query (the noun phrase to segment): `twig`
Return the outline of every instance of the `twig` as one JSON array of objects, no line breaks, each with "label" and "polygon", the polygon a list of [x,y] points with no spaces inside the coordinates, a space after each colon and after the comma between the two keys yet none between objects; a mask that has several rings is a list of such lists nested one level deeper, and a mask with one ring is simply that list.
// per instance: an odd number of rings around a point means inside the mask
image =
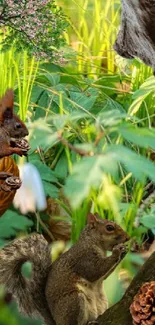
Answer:
[{"label": "twig", "polygon": [[97,146],[101,139],[104,135],[104,132],[102,131],[98,133],[95,140],[94,145]]},{"label": "twig", "polygon": [[46,226],[40,217],[39,213],[37,212],[35,212],[36,220],[37,218],[37,223],[41,223],[40,224],[45,231],[51,239],[53,242],[55,239],[53,235]]},{"label": "twig", "polygon": [[66,139],[63,138],[61,133],[63,132],[59,131],[58,134],[58,138],[61,143],[69,148],[73,151],[82,156],[93,156],[94,154],[92,151],[88,152],[84,150],[78,148],[69,143]]}]

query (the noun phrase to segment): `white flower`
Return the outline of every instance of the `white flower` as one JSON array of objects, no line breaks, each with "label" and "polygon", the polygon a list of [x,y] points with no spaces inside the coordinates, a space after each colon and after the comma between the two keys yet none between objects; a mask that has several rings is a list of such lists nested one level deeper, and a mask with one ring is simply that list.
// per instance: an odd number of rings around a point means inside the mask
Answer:
[{"label": "white flower", "polygon": [[22,183],[21,187],[17,190],[13,203],[14,203],[14,206],[20,210],[22,214],[26,214],[28,212],[35,212],[36,210],[41,211],[47,208],[46,198],[42,182],[40,175],[37,169],[33,164],[29,163],[24,163],[23,165],[19,166],[20,176]]}]

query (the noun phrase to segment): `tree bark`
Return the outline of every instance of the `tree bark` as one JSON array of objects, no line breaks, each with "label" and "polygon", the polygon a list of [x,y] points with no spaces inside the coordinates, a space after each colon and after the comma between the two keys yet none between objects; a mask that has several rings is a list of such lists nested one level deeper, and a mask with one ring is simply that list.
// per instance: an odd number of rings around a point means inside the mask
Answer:
[{"label": "tree bark", "polygon": [[122,13],[120,29],[115,43],[114,48],[121,56],[131,59],[131,58],[138,57],[146,64],[152,67],[155,72],[155,0],[121,0],[122,4]]},{"label": "tree bark", "polygon": [[155,281],[155,251],[150,257],[144,264],[139,271],[132,281],[130,285],[126,291],[122,299],[116,304],[108,309],[107,310],[103,315],[99,316],[97,320],[99,325],[132,325],[132,318],[129,309],[134,297],[137,293],[142,285],[146,282]]}]

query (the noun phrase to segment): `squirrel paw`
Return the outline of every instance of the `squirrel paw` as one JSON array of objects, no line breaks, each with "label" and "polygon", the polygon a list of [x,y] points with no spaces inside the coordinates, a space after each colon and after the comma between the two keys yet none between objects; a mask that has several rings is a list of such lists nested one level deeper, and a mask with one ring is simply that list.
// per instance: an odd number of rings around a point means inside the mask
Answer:
[{"label": "squirrel paw", "polygon": [[5,184],[1,184],[0,189],[1,190],[7,192],[11,192],[12,188],[11,190],[11,187]]},{"label": "squirrel paw", "polygon": [[3,184],[1,184],[0,189],[6,192],[10,192],[11,190],[15,190],[20,188],[21,184],[21,182],[20,178],[15,176],[11,176],[11,177],[6,178]]},{"label": "squirrel paw", "polygon": [[12,154],[16,154],[20,156],[26,155],[27,153],[28,152],[19,148],[13,148],[12,150]]},{"label": "squirrel paw", "polygon": [[5,185],[11,188],[12,189],[19,189],[21,185],[21,181],[19,177],[15,176],[10,176],[12,177],[8,177],[5,181],[4,185]]},{"label": "squirrel paw", "polygon": [[86,324],[88,325],[98,325],[98,322],[96,321],[91,321]]},{"label": "squirrel paw", "polygon": [[15,153],[21,156],[23,156],[21,155],[27,156],[28,151],[30,148],[28,141],[26,139],[22,138],[23,139],[11,139],[10,144],[13,151],[13,153]]},{"label": "squirrel paw", "polygon": [[12,173],[4,172],[0,172],[0,179],[5,179],[12,176],[13,174]]},{"label": "squirrel paw", "polygon": [[127,247],[123,244],[119,244],[115,246],[114,246],[113,250],[113,254],[117,256],[118,258],[123,259],[127,252]]}]

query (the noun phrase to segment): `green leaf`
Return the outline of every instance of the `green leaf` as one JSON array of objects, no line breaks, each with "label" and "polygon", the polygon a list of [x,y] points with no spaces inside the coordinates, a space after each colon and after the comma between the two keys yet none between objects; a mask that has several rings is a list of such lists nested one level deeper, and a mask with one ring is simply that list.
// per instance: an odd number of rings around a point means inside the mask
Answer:
[{"label": "green leaf", "polygon": [[60,66],[53,63],[47,62],[45,63],[40,64],[40,70],[43,71],[48,71],[52,73],[62,73],[64,72],[64,68]]},{"label": "green leaf", "polygon": [[58,198],[59,194],[59,189],[58,191],[57,187],[50,183],[45,181],[43,181],[44,188],[45,192],[46,195],[51,197],[54,198]]},{"label": "green leaf", "polygon": [[140,218],[140,222],[146,227],[150,229],[155,228],[155,215],[145,215]]},{"label": "green leaf", "polygon": [[155,130],[146,128],[138,128],[134,127],[131,125],[125,125],[125,124],[118,127],[118,130],[123,137],[127,140],[130,141],[139,146],[148,149],[150,146],[150,148],[155,149]]},{"label": "green leaf", "polygon": [[21,268],[21,272],[24,277],[28,279],[30,279],[32,274],[32,263],[28,261],[24,263]]},{"label": "green leaf", "polygon": [[118,171],[118,164],[121,163],[123,164],[127,171],[132,172],[136,179],[143,181],[147,177],[148,177],[155,182],[155,165],[150,161],[144,157],[137,154],[131,150],[127,148],[122,145],[109,145],[106,149],[103,155],[96,156],[83,158],[80,162],[76,163],[73,168],[72,174],[68,177],[64,189],[66,195],[69,199],[71,204],[74,208],[78,207],[82,202],[89,194],[92,188],[98,188],[102,182],[102,178],[104,173],[112,175],[116,179]]},{"label": "green leaf", "polygon": [[57,132],[54,132],[51,127],[49,127],[47,123],[42,119],[39,119],[33,123],[32,124],[31,126],[30,143],[31,148],[30,153],[35,150],[40,146],[43,150],[47,150],[53,146],[58,140],[58,136]]},{"label": "green leaf", "polygon": [[104,156],[97,156],[84,158],[78,163],[74,165],[72,174],[67,178],[66,184],[64,188],[64,191],[66,195],[70,200],[70,202],[73,207],[77,207],[83,200],[83,199],[87,197],[89,193],[91,188],[97,188],[100,184],[102,180],[103,173],[106,172],[110,173],[111,175],[116,176],[118,167],[114,160],[112,158],[112,154],[108,154]]},{"label": "green leaf", "polygon": [[47,109],[49,105],[50,100],[49,99],[48,93],[45,90],[40,97],[37,103],[38,106],[35,107],[35,119],[38,119],[42,117],[45,117],[47,113]]},{"label": "green leaf", "polygon": [[97,98],[98,92],[98,90],[93,88],[88,88],[87,91],[83,92],[79,89],[77,87],[77,91],[70,91],[68,97],[68,93],[66,90],[65,85],[60,85],[60,84],[55,87],[55,92],[59,93],[58,94],[53,96],[53,100],[59,107],[60,105],[60,97],[59,95],[61,91],[63,110],[66,112],[72,113],[75,109],[79,111],[90,111],[94,104]]},{"label": "green leaf", "polygon": [[121,111],[117,109],[115,110],[104,111],[99,114],[97,118],[97,122],[103,125],[104,125],[104,127],[117,125],[117,124],[121,122],[121,120],[127,117],[127,114],[123,112],[121,112]]},{"label": "green leaf", "polygon": [[60,75],[57,73],[52,73],[46,72],[48,73],[45,73],[46,78],[50,81],[50,85],[53,86],[57,85],[58,83],[59,85],[60,79]]},{"label": "green leaf", "polygon": [[63,153],[60,157],[60,158],[57,163],[55,168],[55,172],[58,177],[59,178],[63,179],[67,177],[68,171],[68,161],[66,155]]},{"label": "green leaf", "polygon": [[140,107],[144,101],[151,93],[155,91],[155,79],[153,76],[149,78],[145,80],[145,81],[140,87],[140,89],[139,89],[134,93],[133,98],[134,100],[131,105],[128,112],[129,112],[130,115],[132,115],[136,114]]},{"label": "green leaf", "polygon": [[70,99],[87,110],[90,111],[94,104],[97,98],[98,92],[98,90],[94,88],[88,88],[87,91],[83,92],[70,92]]},{"label": "green leaf", "polygon": [[5,238],[16,235],[16,231],[26,230],[27,228],[32,226],[33,224],[32,220],[31,220],[24,216],[16,213],[16,212],[9,210],[7,210],[4,215],[0,218],[0,238]]},{"label": "green leaf", "polygon": [[145,178],[148,177],[152,180],[155,181],[155,166],[153,162],[148,159],[142,156],[137,154],[131,150],[122,145],[110,145],[106,150],[105,152],[113,154],[113,158],[112,159],[123,164],[126,169],[130,172],[132,172],[135,178],[143,182]]},{"label": "green leaf", "polygon": [[57,182],[57,179],[54,172],[45,164],[40,161],[36,160],[31,160],[31,163],[36,166],[39,172],[42,179],[43,180],[50,182]]}]

